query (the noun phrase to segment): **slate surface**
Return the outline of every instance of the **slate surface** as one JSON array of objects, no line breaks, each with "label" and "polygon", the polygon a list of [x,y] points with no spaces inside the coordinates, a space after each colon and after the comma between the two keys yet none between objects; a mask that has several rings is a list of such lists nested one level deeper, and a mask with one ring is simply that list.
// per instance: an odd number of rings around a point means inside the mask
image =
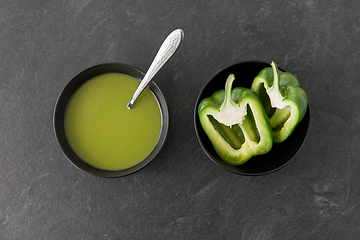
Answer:
[{"label": "slate surface", "polygon": [[[306,1],[188,1],[113,1],[70,0],[52,1],[0,0],[0,239],[357,239],[360,232],[359,190],[360,100],[360,34],[360,4],[356,0]],[[70,79],[82,70],[97,64],[109,62],[124,62],[146,71],[165,37],[176,28],[184,29],[185,38],[178,51],[153,79],[164,93],[170,112],[170,129],[164,148],[155,160],[141,171],[124,178],[110,179],[100,178],[84,173],[73,166],[62,153],[53,133],[52,116],[57,96]],[[311,122],[307,138],[301,150],[286,167],[272,174],[256,177],[236,175],[220,168],[209,160],[198,143],[193,126],[193,112],[197,95],[209,78],[227,65],[249,60],[274,61],[282,68],[295,74],[308,94],[311,110]]]}]

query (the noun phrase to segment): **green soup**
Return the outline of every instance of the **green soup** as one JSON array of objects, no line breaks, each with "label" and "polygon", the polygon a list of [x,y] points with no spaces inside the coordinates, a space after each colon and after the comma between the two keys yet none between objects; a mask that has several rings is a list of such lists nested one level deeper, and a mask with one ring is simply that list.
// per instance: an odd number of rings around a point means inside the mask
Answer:
[{"label": "green soup", "polygon": [[73,95],[67,107],[65,115],[65,130],[68,142],[74,151],[82,160],[96,168],[113,171],[129,168],[139,163],[149,155],[157,144],[161,132],[162,124],[162,117],[158,102],[150,89],[146,88],[133,106],[131,110],[127,109],[126,106],[139,84],[139,80],[129,75],[117,73],[107,73],[95,77],[85,82]]}]

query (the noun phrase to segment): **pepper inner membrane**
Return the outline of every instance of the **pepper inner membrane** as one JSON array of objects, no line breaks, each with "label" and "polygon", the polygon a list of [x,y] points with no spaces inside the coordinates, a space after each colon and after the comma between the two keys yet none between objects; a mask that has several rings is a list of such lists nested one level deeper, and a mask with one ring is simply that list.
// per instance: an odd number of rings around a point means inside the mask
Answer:
[{"label": "pepper inner membrane", "polygon": [[261,83],[260,86],[258,95],[264,107],[265,111],[269,118],[275,113],[276,108],[272,108],[269,96],[268,95],[264,86],[264,83]]},{"label": "pepper inner membrane", "polygon": [[280,109],[277,108],[275,112],[270,119],[270,123],[272,128],[274,132],[279,131],[282,129],[286,121],[290,118],[291,114],[291,111],[290,106],[287,106],[286,108]]},{"label": "pepper inner membrane", "polygon": [[290,118],[291,112],[291,110],[289,106],[285,107],[284,109],[274,108],[271,105],[270,99],[268,95],[264,86],[264,83],[261,83],[259,90],[259,97],[264,107],[265,111],[268,116],[270,120],[271,128],[272,126],[273,131],[280,131],[286,121]]},{"label": "pepper inner membrane", "polygon": [[259,143],[260,141],[260,135],[258,130],[256,124],[253,113],[249,105],[247,103],[247,114],[244,119],[242,124],[235,124],[230,127],[223,124],[217,121],[212,115],[208,115],[209,120],[214,128],[229,145],[236,150],[240,149],[242,145],[245,141],[245,134],[251,141]]},{"label": "pepper inner membrane", "polygon": [[260,142],[260,136],[253,113],[248,103],[247,106],[247,114],[242,124],[242,128],[246,133],[246,134],[251,141],[258,143]]}]

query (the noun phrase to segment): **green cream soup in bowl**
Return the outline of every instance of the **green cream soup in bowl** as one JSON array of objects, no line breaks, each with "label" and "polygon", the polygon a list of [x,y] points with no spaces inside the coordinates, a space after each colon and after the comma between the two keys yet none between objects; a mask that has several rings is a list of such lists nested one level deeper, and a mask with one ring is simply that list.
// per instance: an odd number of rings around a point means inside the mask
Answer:
[{"label": "green cream soup in bowl", "polygon": [[122,64],[103,64],[88,69],[78,75],[68,84],[60,95],[56,105],[54,116],[54,124],[55,132],[62,150],[70,161],[82,170],[99,176],[112,177],[125,176],[142,168],[150,162],[160,150],[165,140],[168,126],[168,111],[163,95],[154,83],[150,83],[130,110],[126,106],[139,84],[143,76],[142,72],[130,66]]}]

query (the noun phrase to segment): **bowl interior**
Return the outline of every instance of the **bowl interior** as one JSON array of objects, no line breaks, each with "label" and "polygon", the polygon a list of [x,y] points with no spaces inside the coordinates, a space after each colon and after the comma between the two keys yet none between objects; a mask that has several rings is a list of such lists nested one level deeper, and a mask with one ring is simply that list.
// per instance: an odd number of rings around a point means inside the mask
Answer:
[{"label": "bowl interior", "polygon": [[274,143],[272,148],[267,154],[255,156],[242,165],[236,166],[227,163],[219,157],[206,134],[202,128],[197,112],[197,108],[200,102],[205,98],[209,97],[218,90],[224,89],[226,80],[231,73],[235,75],[235,80],[233,83],[233,88],[238,87],[242,87],[251,88],[251,85],[254,79],[263,68],[270,67],[270,64],[259,62],[246,62],[233,65],[223,69],[213,76],[206,84],[201,91],[196,101],[194,113],[194,124],[197,137],[202,148],[209,158],[218,165],[232,172],[245,175],[260,175],[269,173],[279,169],[284,166],[294,157],[301,147],[305,139],[309,125],[310,119],[310,110],[309,105],[305,115],[301,122],[297,126],[289,138],[281,143]]},{"label": "bowl interior", "polygon": [[162,127],[160,136],[156,146],[150,154],[140,163],[130,168],[116,171],[108,171],[99,169],[92,166],[83,161],[74,153],[67,140],[64,125],[65,112],[69,101],[77,89],[86,81],[98,75],[111,72],[128,74],[140,80],[144,78],[144,73],[134,67],[124,64],[110,63],[95,66],[85,70],[73,78],[66,86],[60,94],[56,103],[53,119],[55,134],[62,150],[68,159],[77,167],[86,172],[103,177],[116,177],[125,176],[141,169],[147,165],[157,154],[161,149],[165,141],[169,124],[169,117],[167,105],[164,96],[154,82],[150,82],[148,86],[154,94],[159,104],[162,116]]}]

